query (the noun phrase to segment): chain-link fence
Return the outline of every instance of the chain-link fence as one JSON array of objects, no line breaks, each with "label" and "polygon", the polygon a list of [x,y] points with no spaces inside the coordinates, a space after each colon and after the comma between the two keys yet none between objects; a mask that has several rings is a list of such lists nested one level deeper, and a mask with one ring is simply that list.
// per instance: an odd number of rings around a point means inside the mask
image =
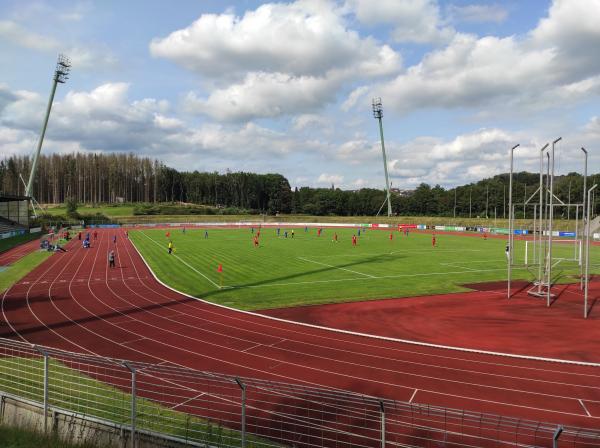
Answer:
[{"label": "chain-link fence", "polygon": [[44,407],[46,417],[52,409],[64,410],[122,425],[132,431],[134,447],[136,431],[160,433],[185,441],[213,447],[367,447],[564,447],[591,448],[600,446],[600,432],[567,427],[561,428],[555,425],[514,418],[383,399],[335,389],[246,378],[200,371],[165,363],[153,364],[77,354],[0,338],[0,394],[19,397],[38,402]]}]

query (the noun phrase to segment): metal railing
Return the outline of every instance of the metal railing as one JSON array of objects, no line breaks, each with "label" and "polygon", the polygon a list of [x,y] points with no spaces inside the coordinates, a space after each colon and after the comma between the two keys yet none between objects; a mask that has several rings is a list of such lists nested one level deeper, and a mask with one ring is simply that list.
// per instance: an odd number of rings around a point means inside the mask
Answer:
[{"label": "metal railing", "polygon": [[43,404],[47,422],[49,408],[60,409],[126,426],[132,432],[131,445],[135,447],[136,431],[157,432],[202,446],[237,447],[392,447],[545,447],[562,446],[588,448],[600,446],[600,431],[578,429],[514,418],[383,399],[336,389],[284,383],[195,370],[165,363],[155,364],[122,360],[68,352],[0,338],[0,395],[9,394]]}]

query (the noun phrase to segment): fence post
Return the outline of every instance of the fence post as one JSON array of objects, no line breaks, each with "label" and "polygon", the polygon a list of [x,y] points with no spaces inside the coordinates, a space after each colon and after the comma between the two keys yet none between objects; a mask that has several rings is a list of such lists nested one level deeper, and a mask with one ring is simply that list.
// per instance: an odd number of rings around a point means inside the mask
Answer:
[{"label": "fence post", "polygon": [[563,431],[563,427],[562,426],[558,426],[555,431],[553,435],[553,448],[558,448],[558,440],[560,436]]},{"label": "fence post", "polygon": [[244,383],[240,379],[236,377],[235,380],[240,388],[242,392],[242,402],[241,415],[242,437],[242,448],[246,448],[246,427],[245,429],[246,423],[246,387]]},{"label": "fence post", "polygon": [[39,352],[43,356],[44,360],[43,392],[44,424],[44,433],[47,433],[48,409],[49,406],[48,401],[48,396],[49,374],[49,358],[48,354],[45,350],[38,346],[34,346],[35,350]]},{"label": "fence post", "polygon": [[123,362],[123,364],[131,373],[131,448],[136,448],[136,439],[135,435],[136,431],[136,369],[127,362]]},{"label": "fence post", "polygon": [[379,401],[380,407],[380,411],[381,431],[381,448],[385,448],[386,444],[385,423],[385,410],[383,401]]}]

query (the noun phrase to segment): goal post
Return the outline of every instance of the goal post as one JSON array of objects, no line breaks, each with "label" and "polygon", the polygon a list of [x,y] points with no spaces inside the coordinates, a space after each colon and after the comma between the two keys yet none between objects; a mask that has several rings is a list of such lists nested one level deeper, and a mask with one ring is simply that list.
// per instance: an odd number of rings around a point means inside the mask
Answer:
[{"label": "goal post", "polygon": [[[553,239],[552,242],[553,247],[552,260],[561,261],[566,261],[575,262],[580,266],[582,262],[582,239]],[[524,263],[526,265],[537,265],[539,262],[539,252],[536,246],[540,244],[547,244],[547,241],[541,241],[525,240]]]}]

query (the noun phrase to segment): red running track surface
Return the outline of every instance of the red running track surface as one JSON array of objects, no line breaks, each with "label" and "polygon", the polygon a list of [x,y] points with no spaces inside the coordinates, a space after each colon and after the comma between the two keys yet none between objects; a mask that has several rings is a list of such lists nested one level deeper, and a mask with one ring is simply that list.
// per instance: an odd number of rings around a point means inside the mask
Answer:
[{"label": "red running track surface", "polygon": [[37,239],[18,245],[5,251],[0,254],[0,266],[6,266],[11,264],[17,261],[27,255],[39,249],[40,243],[41,242]]},{"label": "red running track surface", "polygon": [[[148,362],[161,362],[221,373],[296,383],[329,386],[394,399],[511,416],[589,428],[600,427],[600,367],[578,365],[475,353],[423,346],[315,328],[213,305],[175,292],[157,282],[122,230],[102,230],[91,249],[82,249],[76,241],[68,245],[69,252],[55,254],[3,295],[1,302],[0,336],[73,351]],[[117,257],[117,269],[108,269],[107,252],[114,247]],[[537,335],[532,335],[526,343],[534,343]],[[118,234],[117,245],[112,242],[113,234]]]},{"label": "red running track surface", "polygon": [[310,306],[303,306],[259,311],[266,315],[294,321],[394,338],[415,340],[430,343],[489,351],[600,363],[600,281],[593,280],[589,285],[588,302],[590,311],[588,319],[583,319],[584,299],[579,284],[557,285],[552,290],[556,295],[548,309],[545,299],[534,298],[526,293],[531,284],[523,282],[513,282],[513,295],[507,300],[506,281],[465,285],[476,292],[458,293]]}]

